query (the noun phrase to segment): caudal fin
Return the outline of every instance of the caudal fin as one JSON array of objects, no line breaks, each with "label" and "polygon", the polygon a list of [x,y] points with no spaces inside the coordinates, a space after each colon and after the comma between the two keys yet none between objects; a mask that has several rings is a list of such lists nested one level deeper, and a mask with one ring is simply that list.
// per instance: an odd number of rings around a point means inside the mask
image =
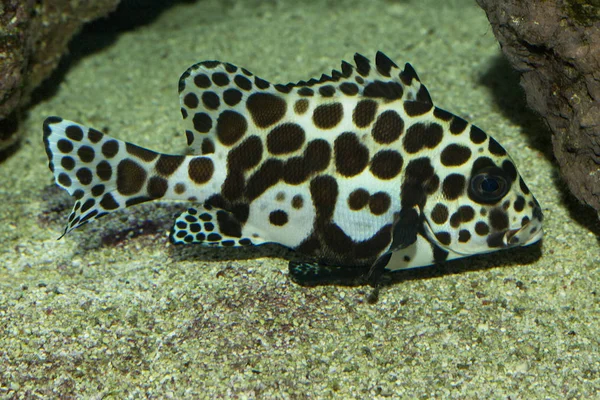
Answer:
[{"label": "caudal fin", "polygon": [[186,193],[181,191],[174,182],[188,181],[188,167],[193,161],[184,156],[168,155],[162,154],[125,142],[113,138],[94,129],[57,117],[50,117],[45,120],[43,125],[45,149],[49,159],[49,166],[53,173],[57,184],[69,192],[76,200],[65,229],[66,233],[84,224],[114,211],[136,204],[160,198],[179,199],[186,199]]}]

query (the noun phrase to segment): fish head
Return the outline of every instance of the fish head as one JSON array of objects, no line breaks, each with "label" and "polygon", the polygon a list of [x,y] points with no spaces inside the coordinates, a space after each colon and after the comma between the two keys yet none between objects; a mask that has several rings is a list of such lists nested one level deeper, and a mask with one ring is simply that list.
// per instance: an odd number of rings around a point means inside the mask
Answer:
[{"label": "fish head", "polygon": [[516,169],[514,161],[500,144],[478,128],[473,126],[472,131],[479,135],[480,142],[476,145],[471,141],[467,160],[459,165],[452,165],[452,151],[457,151],[459,146],[447,145],[437,159],[438,165],[434,166],[440,183],[436,191],[429,196],[423,210],[424,218],[424,230],[428,241],[449,252],[448,259],[483,253],[520,246],[525,246],[538,242],[543,236],[543,214],[539,204]]}]

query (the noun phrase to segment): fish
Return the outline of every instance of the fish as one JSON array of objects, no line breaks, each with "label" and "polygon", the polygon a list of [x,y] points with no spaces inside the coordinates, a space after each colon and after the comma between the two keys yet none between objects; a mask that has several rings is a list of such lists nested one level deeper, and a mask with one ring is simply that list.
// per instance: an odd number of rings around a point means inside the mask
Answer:
[{"label": "fish", "polygon": [[276,243],[293,250],[299,259],[288,262],[293,277],[316,277],[334,267],[347,271],[359,269],[377,280],[381,273],[442,263],[448,260],[534,244],[543,237],[543,215],[540,205],[524,181],[506,150],[492,137],[468,121],[434,105],[430,94],[409,62],[402,69],[380,50],[373,61],[356,52],[353,64],[342,60],[340,69],[310,80],[276,85],[228,62],[204,61],[191,66],[181,76],[177,85],[188,150],[186,154],[165,154],[114,138],[93,128],[52,115],[43,122],[43,141],[56,184],[68,191],[75,201],[63,234],[115,211],[152,200],[190,202],[194,205],[176,217],[169,239],[175,244],[194,244],[226,248]]}]

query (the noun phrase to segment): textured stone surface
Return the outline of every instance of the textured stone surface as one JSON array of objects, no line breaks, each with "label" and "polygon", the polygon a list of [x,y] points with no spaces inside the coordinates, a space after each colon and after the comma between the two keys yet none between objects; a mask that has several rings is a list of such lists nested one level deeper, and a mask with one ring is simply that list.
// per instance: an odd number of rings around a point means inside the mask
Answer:
[{"label": "textured stone surface", "polygon": [[106,14],[115,9],[120,0],[75,1],[71,0],[0,0],[0,73],[0,150],[13,144],[16,140],[16,123],[18,110],[27,103],[33,90],[52,72],[67,49],[68,42],[80,29],[83,24]]},{"label": "textured stone surface", "polygon": [[587,1],[549,0],[541,2],[526,2],[519,0],[476,0],[485,11],[503,51],[515,69],[521,73],[521,83],[526,92],[529,106],[542,115],[551,129],[554,151],[563,175],[570,189],[578,199],[600,211],[600,1]]}]

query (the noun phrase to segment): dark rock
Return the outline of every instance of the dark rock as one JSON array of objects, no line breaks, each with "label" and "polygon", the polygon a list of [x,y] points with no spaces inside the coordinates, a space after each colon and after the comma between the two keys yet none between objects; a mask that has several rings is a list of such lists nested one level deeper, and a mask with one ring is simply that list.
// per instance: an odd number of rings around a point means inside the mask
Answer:
[{"label": "dark rock", "polygon": [[528,105],[544,118],[551,130],[554,153],[569,188],[578,199],[600,211],[600,1],[553,0],[539,1],[505,0],[476,0],[485,11],[504,53],[512,65],[521,75],[521,83],[526,93]]},{"label": "dark rock", "polygon": [[2,57],[0,64],[0,150],[5,149],[14,144],[17,139],[15,125],[19,109],[29,101],[32,91],[52,72],[67,49],[67,44],[85,23],[107,14],[115,9],[120,0],[73,1],[69,0],[0,0],[0,53]]}]

